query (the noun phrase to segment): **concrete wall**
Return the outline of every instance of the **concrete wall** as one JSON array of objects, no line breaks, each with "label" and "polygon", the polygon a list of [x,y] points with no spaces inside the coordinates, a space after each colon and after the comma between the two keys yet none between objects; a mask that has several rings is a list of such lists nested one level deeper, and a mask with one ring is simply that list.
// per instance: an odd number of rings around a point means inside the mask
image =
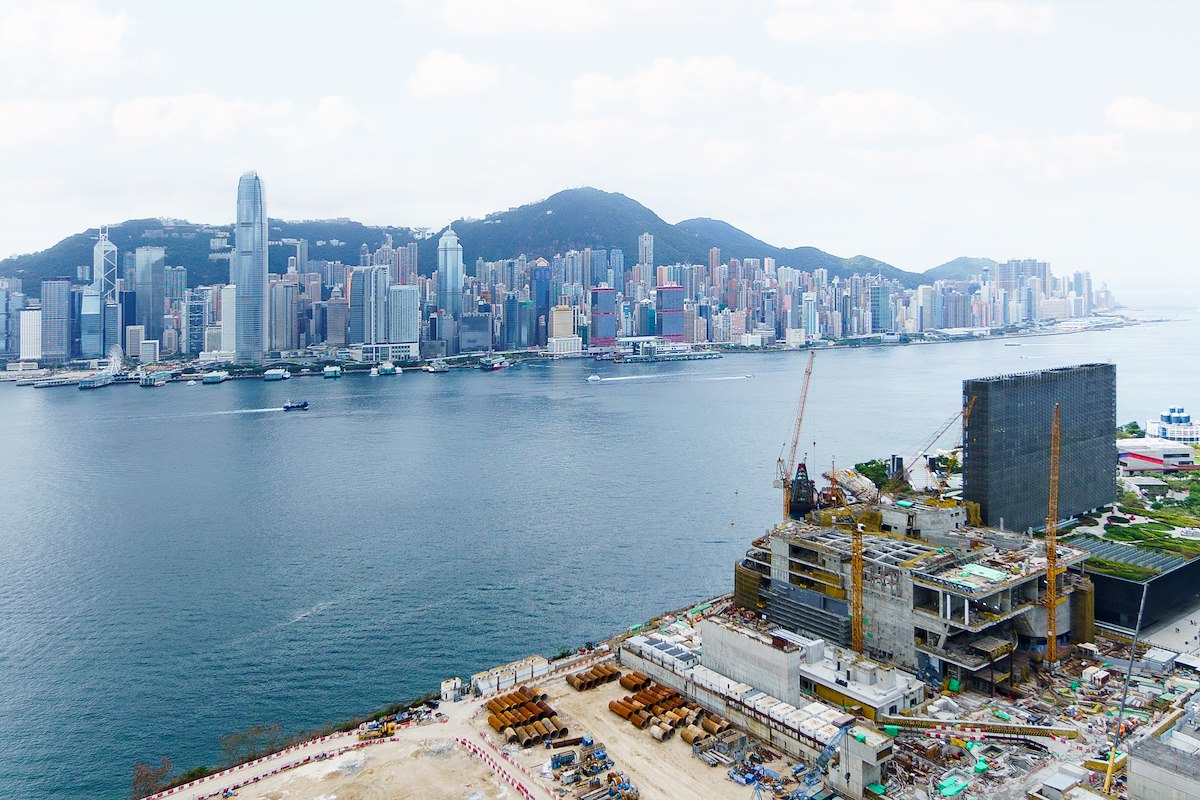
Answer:
[{"label": "concrete wall", "polygon": [[779,649],[710,620],[701,620],[699,628],[702,643],[701,663],[706,667],[739,682],[746,683],[791,705],[801,705],[803,698],[801,691],[799,667],[804,661],[804,651],[794,647],[791,652]]},{"label": "concrete wall", "polygon": [[[1173,769],[1150,762],[1135,755],[1130,760],[1128,786],[1128,797],[1132,800],[1200,800],[1200,782]],[[1180,751],[1179,758],[1184,759],[1190,758]]]}]

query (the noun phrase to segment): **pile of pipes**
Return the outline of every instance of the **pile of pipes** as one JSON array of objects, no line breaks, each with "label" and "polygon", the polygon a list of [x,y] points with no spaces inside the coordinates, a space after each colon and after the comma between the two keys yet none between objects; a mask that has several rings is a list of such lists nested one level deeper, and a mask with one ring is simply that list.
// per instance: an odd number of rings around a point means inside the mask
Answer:
[{"label": "pile of pipes", "polygon": [[524,749],[539,743],[547,743],[567,736],[570,729],[560,721],[553,708],[546,703],[547,695],[538,690],[523,686],[516,691],[487,701],[486,706],[491,713],[488,719],[489,725],[511,744],[519,744]]},{"label": "pile of pipes", "polygon": [[[613,713],[626,720],[639,729],[648,729],[652,737],[659,741],[666,741],[679,732],[682,739],[689,744],[702,744],[708,736],[721,732],[729,728],[730,723],[705,711],[695,704],[687,702],[677,691],[647,680],[648,684],[632,695],[619,700],[610,701],[609,708]],[[640,673],[634,673],[626,678],[636,680]],[[630,688],[626,683],[626,679],[622,679],[622,685]]]},{"label": "pile of pipes", "polygon": [[602,684],[621,678],[622,673],[610,665],[597,665],[591,669],[568,675],[566,681],[570,686],[578,691],[584,691],[592,689]]},{"label": "pile of pipes", "polygon": [[635,671],[620,678],[620,685],[627,690],[633,692],[639,692],[649,688],[652,681],[648,676],[638,671]]}]

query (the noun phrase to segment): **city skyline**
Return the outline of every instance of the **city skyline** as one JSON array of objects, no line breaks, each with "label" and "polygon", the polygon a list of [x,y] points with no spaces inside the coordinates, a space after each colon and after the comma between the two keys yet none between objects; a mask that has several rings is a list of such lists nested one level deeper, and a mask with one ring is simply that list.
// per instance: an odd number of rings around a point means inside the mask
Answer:
[{"label": "city skyline", "polygon": [[[226,63],[201,57],[200,43],[228,37],[221,3],[204,15],[138,2],[72,0],[0,11],[15,44],[6,51],[6,119],[19,120],[0,135],[0,151],[12,157],[0,253],[27,252],[99,220],[160,215],[215,221],[229,218],[221,176],[253,164],[270,179],[280,218],[351,217],[369,222],[437,226],[450,217],[479,215],[548,195],[562,186],[594,185],[639,197],[670,220],[713,215],[783,246],[811,245],[842,256],[864,253],[915,271],[964,255],[1031,255],[1103,276],[1132,303],[1161,296],[1156,287],[1172,284],[1172,299],[1195,305],[1196,290],[1179,284],[1189,244],[1200,115],[1189,87],[1185,37],[1200,10],[1178,5],[1142,8],[1143,19],[1168,38],[1154,46],[1128,40],[1122,6],[1106,2],[1084,8],[1013,2],[760,3],[734,10],[716,4],[581,2],[569,10],[532,0],[496,10],[478,2],[363,4],[318,19],[301,7],[279,16],[265,7],[244,13],[295,44],[269,65],[254,47],[233,47]],[[305,57],[325,50],[326,36],[357,36],[367,28],[397,45],[351,59]],[[26,46],[51,29],[63,45],[28,54]],[[197,35],[182,42],[172,33],[185,26]],[[236,78],[245,73],[264,76],[256,85]]]}]

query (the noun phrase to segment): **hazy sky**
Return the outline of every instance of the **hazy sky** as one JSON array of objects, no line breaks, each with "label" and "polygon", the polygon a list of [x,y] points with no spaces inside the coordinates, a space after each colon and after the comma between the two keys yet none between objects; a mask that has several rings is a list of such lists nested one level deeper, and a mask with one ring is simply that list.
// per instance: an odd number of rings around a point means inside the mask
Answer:
[{"label": "hazy sky", "polygon": [[287,218],[348,216],[369,223],[431,226],[536,200],[567,187],[589,185],[630,195],[672,222],[695,216],[718,217],[781,246],[813,245],[842,256],[864,253],[908,269],[925,269],[959,255],[1047,258],[1058,273],[1088,268],[1130,302],[1143,302],[1150,286],[1194,306],[1200,303],[1195,271],[1200,212],[1200,4],[917,0],[467,0],[313,3],[0,0],[0,254],[37,250],[88,226],[142,216],[171,216],[209,222],[231,222],[238,175],[251,167],[263,175],[270,215]]}]

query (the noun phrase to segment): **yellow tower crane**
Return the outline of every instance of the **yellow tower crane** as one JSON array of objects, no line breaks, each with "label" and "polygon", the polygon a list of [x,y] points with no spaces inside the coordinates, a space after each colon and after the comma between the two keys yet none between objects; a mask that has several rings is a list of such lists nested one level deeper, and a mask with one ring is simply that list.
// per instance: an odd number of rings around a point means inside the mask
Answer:
[{"label": "yellow tower crane", "polygon": [[1051,437],[1051,443],[1048,510],[1045,528],[1045,543],[1047,563],[1045,603],[1047,618],[1046,634],[1047,642],[1046,660],[1052,670],[1057,658],[1057,610],[1060,603],[1058,592],[1058,576],[1062,571],[1057,564],[1057,545],[1056,541],[1058,514],[1059,476],[1061,435],[1061,413],[1059,403],[1054,407]]},{"label": "yellow tower crane", "polygon": [[[803,378],[802,386],[794,421],[794,426],[786,463],[782,451],[777,461],[777,478],[774,485],[783,489],[783,501],[784,519],[790,518],[794,488],[798,467],[797,458],[798,446],[815,356],[815,352],[810,352]],[[807,470],[803,480],[807,480]]]}]

